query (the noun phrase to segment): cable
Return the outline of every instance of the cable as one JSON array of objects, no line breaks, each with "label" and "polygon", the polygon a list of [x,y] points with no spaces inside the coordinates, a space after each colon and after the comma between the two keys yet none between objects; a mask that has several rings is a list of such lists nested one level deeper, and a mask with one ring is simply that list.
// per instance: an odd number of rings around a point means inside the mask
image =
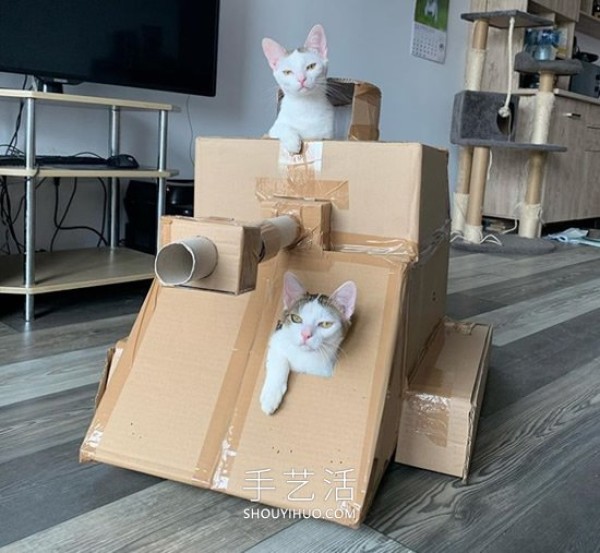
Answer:
[{"label": "cable", "polygon": [[[15,129],[11,138],[8,145],[5,153],[8,154],[14,147],[15,149],[18,139],[18,135],[20,128],[22,120],[22,115],[25,103],[24,99],[21,99],[19,105],[19,109],[15,123]],[[27,82],[29,76],[26,75],[23,82],[22,86],[22,90],[25,90]]]},{"label": "cable", "polygon": [[100,236],[98,241],[95,247],[99,247],[103,241],[105,245],[108,245],[108,242],[105,236],[106,224],[108,205],[108,190],[106,184],[102,178],[98,177],[98,180],[103,187],[104,195],[103,207],[102,214],[103,212],[101,225]]},{"label": "cable", "polygon": [[14,221],[12,215],[12,206],[10,196],[8,189],[7,180],[6,176],[2,176],[0,183],[0,221],[5,225],[5,239],[1,249],[4,253],[11,254],[10,240],[12,237],[17,249],[17,253],[21,253],[21,245],[18,240],[14,228]]},{"label": "cable", "polygon": [[[51,239],[49,250],[50,252],[54,251],[54,245],[60,230],[83,230],[91,232],[98,236],[98,246],[102,243],[108,246],[108,242],[103,234],[105,225],[105,216],[103,214],[102,233],[92,227],[84,225],[66,226],[63,225],[70,209],[78,187],[78,178],[73,178],[73,188],[66,206],[59,222],[58,219],[59,194],[60,178],[55,177],[54,181],[55,185],[55,202],[53,216],[55,230]],[[100,179],[105,192],[105,202],[104,213],[106,212],[107,192],[105,183]]]},{"label": "cable", "polygon": [[188,95],[186,99],[186,111],[187,119],[190,131],[190,145],[188,149],[188,153],[190,161],[193,168],[195,165],[194,158],[195,160],[194,149],[195,144],[194,137],[194,132],[193,123],[191,118],[190,107],[190,103],[191,95]]},{"label": "cable", "polygon": [[[25,200],[25,194],[23,193],[19,201],[16,213],[12,215],[12,203],[8,189],[8,178],[4,176],[0,181],[0,220],[5,226],[5,241],[0,249],[10,255],[11,251],[9,239],[12,239],[15,244],[18,253],[24,252],[24,245],[18,241],[14,227],[23,209]],[[36,185],[36,192],[45,181],[46,178],[42,178]]]}]

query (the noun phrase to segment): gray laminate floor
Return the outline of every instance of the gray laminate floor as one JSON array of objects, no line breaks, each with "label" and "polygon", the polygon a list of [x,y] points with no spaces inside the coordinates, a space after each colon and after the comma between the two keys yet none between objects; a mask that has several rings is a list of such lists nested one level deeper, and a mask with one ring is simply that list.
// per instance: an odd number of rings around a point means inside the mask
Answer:
[{"label": "gray laminate floor", "polygon": [[482,551],[507,553],[600,552],[600,250],[580,245],[533,258],[452,252],[447,313],[454,318],[489,322],[495,325],[494,347],[469,484],[465,486],[454,478],[393,464],[388,471],[366,522],[358,531],[315,520],[245,519],[246,501],[104,465],[78,463],[78,448],[91,416],[95,391],[107,348],[129,331],[148,284],[136,284],[41,297],[37,299],[38,319],[27,327],[21,320],[22,299],[0,296],[0,552],[111,553],[125,551],[172,552],[369,552],[468,553]]}]

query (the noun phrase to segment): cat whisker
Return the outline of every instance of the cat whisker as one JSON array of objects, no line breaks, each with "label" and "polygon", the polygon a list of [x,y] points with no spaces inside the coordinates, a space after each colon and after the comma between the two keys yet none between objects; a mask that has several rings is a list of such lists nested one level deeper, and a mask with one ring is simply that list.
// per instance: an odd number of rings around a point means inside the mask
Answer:
[{"label": "cat whisker", "polygon": [[338,346],[337,352],[338,358],[342,355],[347,358],[348,356],[347,352],[340,346]]}]

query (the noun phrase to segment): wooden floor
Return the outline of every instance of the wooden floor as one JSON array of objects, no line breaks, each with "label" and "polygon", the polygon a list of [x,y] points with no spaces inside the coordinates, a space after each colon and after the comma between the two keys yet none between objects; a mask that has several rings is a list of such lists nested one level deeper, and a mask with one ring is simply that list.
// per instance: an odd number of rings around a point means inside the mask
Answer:
[{"label": "wooden floor", "polygon": [[495,333],[490,370],[469,484],[465,486],[454,478],[397,465],[388,470],[367,521],[358,531],[316,520],[244,519],[245,501],[105,465],[78,463],[78,448],[91,417],[94,395],[107,347],[128,333],[148,285],[139,283],[37,297],[38,319],[26,327],[22,320],[22,298],[0,295],[0,552],[112,553],[125,551],[162,552],[371,552],[465,553],[600,552],[600,249],[566,246],[553,253],[534,258],[452,252],[448,310],[450,317],[494,323]]}]

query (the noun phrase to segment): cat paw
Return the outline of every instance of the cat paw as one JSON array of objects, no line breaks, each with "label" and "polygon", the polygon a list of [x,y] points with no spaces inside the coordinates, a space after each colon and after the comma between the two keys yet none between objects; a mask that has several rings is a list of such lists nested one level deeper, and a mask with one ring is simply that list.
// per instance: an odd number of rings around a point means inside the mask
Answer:
[{"label": "cat paw", "polygon": [[261,394],[260,399],[261,408],[264,413],[268,415],[272,414],[277,410],[280,405],[284,395],[286,391],[286,387],[275,390],[265,389],[264,388]]},{"label": "cat paw", "polygon": [[300,137],[296,135],[297,136],[290,136],[281,138],[281,143],[284,148],[289,154],[293,155],[300,154],[302,147],[302,141]]}]

